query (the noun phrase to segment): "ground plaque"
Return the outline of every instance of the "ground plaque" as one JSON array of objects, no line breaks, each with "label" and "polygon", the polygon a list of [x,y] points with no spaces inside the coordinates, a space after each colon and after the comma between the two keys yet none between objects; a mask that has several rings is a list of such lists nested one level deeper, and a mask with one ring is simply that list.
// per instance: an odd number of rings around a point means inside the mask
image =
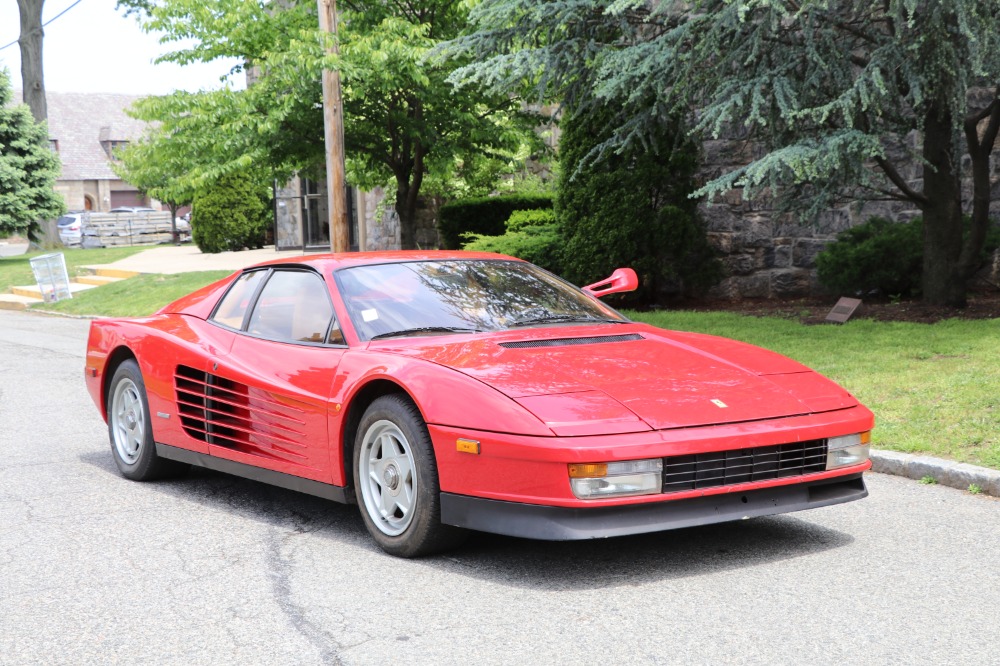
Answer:
[{"label": "ground plaque", "polygon": [[853,314],[862,302],[861,299],[842,297],[839,300],[826,317],[826,321],[838,323],[845,323]]}]

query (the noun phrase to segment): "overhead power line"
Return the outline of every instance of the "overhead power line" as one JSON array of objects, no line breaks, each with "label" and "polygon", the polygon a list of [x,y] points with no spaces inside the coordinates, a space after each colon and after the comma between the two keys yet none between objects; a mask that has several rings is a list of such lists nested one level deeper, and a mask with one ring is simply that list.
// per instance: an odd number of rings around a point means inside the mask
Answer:
[{"label": "overhead power line", "polygon": [[[81,0],[76,0],[74,2],[58,14],[42,24],[42,27],[46,27],[69,11],[83,1]],[[3,46],[0,46],[0,52],[18,43],[19,39],[17,39]]]}]

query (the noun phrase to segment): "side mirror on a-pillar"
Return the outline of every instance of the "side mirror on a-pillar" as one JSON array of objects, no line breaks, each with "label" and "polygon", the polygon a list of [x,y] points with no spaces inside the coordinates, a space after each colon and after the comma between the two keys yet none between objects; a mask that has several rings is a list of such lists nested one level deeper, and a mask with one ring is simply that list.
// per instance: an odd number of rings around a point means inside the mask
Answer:
[{"label": "side mirror on a-pillar", "polygon": [[614,271],[612,275],[604,280],[583,287],[583,291],[593,296],[598,298],[615,293],[634,291],[638,287],[639,283],[637,275],[633,269],[629,268],[620,268]]}]

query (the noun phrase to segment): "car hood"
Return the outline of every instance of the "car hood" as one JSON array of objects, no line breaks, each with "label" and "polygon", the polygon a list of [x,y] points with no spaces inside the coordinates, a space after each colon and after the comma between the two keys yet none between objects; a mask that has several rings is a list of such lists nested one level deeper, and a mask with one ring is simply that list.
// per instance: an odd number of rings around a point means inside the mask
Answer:
[{"label": "car hood", "polygon": [[493,336],[476,335],[385,341],[396,344],[378,348],[443,365],[477,379],[512,398],[543,421],[558,434],[595,434],[599,432],[626,432],[729,423],[791,416],[850,407],[858,403],[847,391],[795,361],[760,348],[712,336],[667,331],[643,325],[623,325],[580,328],[551,328],[504,332]]}]

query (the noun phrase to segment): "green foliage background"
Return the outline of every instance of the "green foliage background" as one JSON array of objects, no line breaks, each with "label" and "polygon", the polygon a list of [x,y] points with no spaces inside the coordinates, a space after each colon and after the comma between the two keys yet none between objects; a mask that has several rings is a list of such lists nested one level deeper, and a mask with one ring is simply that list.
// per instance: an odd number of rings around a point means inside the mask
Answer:
[{"label": "green foliage background", "polygon": [[[990,161],[1000,129],[1000,38],[1000,0],[838,0],[824,1],[696,0],[692,2],[649,2],[645,0],[562,0],[555,2],[480,0],[469,15],[474,28],[439,49],[454,58],[474,58],[457,69],[451,80],[563,102],[575,109],[596,103],[617,103],[601,154],[652,144],[663,116],[687,114],[699,140],[747,140],[754,148],[748,164],[716,172],[696,192],[709,196],[742,187],[744,199],[795,209],[805,223],[843,199],[898,198],[922,212],[924,223],[923,296],[937,304],[963,305],[965,281],[973,271],[987,230],[991,194]],[[962,208],[972,208],[972,231],[963,234]],[[970,165],[973,197],[961,187]]]}]

